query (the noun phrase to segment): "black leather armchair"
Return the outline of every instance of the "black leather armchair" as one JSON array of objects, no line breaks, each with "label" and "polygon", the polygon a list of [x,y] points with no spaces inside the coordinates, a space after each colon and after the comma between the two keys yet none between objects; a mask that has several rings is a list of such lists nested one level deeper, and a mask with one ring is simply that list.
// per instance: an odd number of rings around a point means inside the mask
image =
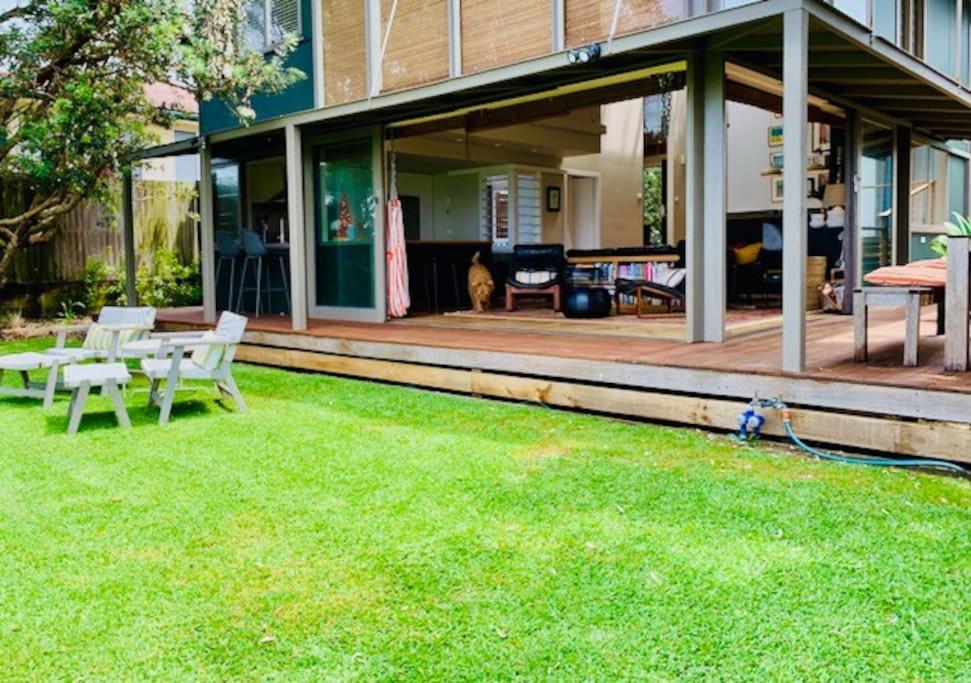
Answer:
[{"label": "black leather armchair", "polygon": [[564,281],[565,259],[565,252],[563,244],[525,244],[515,246],[509,274],[506,285],[506,308],[510,311],[515,310],[515,298],[519,295],[552,295],[554,310],[560,311],[561,293]]},{"label": "black leather armchair", "polygon": [[515,288],[532,289],[543,289],[563,283],[564,277],[565,253],[563,244],[527,244],[514,246],[513,260],[507,283]]}]

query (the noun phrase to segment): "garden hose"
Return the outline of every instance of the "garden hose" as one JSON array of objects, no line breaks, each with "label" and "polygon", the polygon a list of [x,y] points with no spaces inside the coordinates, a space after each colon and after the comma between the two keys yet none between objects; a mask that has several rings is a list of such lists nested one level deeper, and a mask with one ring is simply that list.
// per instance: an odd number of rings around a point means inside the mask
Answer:
[{"label": "garden hose", "polygon": [[808,445],[797,436],[793,430],[790,409],[779,399],[760,399],[756,397],[750,404],[750,408],[755,407],[775,409],[781,411],[783,424],[787,435],[798,448],[815,457],[825,460],[849,464],[863,465],[881,467],[921,467],[943,469],[966,475],[969,471],[957,464],[949,461],[930,459],[903,459],[859,457],[847,456],[821,450]]}]

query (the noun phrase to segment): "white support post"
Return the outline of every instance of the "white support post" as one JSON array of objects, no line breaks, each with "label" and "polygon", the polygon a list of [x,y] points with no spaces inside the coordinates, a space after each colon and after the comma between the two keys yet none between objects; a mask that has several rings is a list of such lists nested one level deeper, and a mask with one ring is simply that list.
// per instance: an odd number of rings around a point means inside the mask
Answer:
[{"label": "white support post", "polygon": [[306,235],[304,219],[304,164],[302,150],[302,137],[300,129],[290,123],[285,129],[286,176],[287,186],[287,208],[290,269],[290,285],[292,330],[307,330],[308,307],[307,302],[307,278]]},{"label": "white support post", "polygon": [[315,108],[322,108],[325,104],[324,59],[323,34],[323,5],[321,1],[311,2],[311,18],[312,34],[314,93]]},{"label": "white support post", "polygon": [[704,245],[705,163],[704,135],[705,129],[705,89],[704,52],[695,52],[688,55],[686,77],[686,115],[685,228],[687,277],[686,286],[686,342],[691,343],[704,341],[705,283]]},{"label": "white support post", "polygon": [[727,211],[727,190],[726,186],[727,164],[725,98],[725,66],[723,52],[706,52],[703,113],[704,143],[704,187],[703,210],[704,236],[703,240],[704,286],[704,341],[720,343],[725,340],[725,322],[727,302],[727,280],[726,269],[727,235],[726,221]]},{"label": "white support post", "polygon": [[381,92],[383,77],[382,50],[383,38],[381,4],[381,0],[365,0],[366,21],[365,26],[368,85],[368,98],[372,97]]},{"label": "white support post", "polygon": [[806,193],[806,171],[808,140],[808,15],[803,9],[787,11],[784,16],[783,67],[784,158],[783,165],[784,181],[783,200],[783,355],[782,364],[784,372],[801,373],[806,369],[806,267],[808,252],[808,239]]},{"label": "white support post", "polygon": [[449,45],[449,73],[450,77],[456,77],[461,75],[463,67],[462,63],[461,6],[460,0],[448,0]]},{"label": "white support post", "polygon": [[565,49],[565,38],[566,34],[565,29],[565,0],[553,0],[552,4],[552,52],[559,52]]},{"label": "white support post", "polygon": [[200,173],[199,192],[200,214],[200,260],[202,281],[204,322],[216,322],[215,246],[214,197],[213,188],[211,158],[211,150],[207,140],[203,137],[203,144],[200,150]]}]

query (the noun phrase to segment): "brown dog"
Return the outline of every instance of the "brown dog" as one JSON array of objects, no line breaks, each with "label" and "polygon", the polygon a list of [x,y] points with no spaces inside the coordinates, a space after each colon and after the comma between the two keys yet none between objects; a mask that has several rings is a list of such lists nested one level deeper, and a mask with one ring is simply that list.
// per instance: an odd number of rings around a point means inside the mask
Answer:
[{"label": "brown dog", "polygon": [[473,313],[484,313],[489,309],[490,301],[495,288],[493,279],[488,269],[479,262],[480,253],[476,252],[472,259],[471,265],[468,272],[468,291],[473,307]]}]

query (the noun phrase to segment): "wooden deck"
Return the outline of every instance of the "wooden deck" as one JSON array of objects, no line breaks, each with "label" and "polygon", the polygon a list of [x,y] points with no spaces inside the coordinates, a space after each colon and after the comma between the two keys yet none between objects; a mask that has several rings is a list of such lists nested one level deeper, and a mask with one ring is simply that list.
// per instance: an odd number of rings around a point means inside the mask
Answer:
[{"label": "wooden deck", "polygon": [[[948,373],[943,370],[943,337],[934,336],[936,308],[928,307],[922,312],[920,363],[915,369],[902,367],[903,312],[883,309],[870,316],[870,363],[854,363],[852,318],[811,313],[808,322],[808,371],[794,376],[781,372],[781,328],[768,317],[753,324],[737,324],[724,344],[685,344],[671,330],[684,330],[677,321],[663,321],[663,338],[646,337],[642,326],[626,333],[622,315],[596,334],[575,330],[575,322],[535,324],[535,331],[521,320],[508,324],[462,316],[434,316],[377,324],[312,320],[308,331],[293,332],[286,316],[268,316],[251,320],[240,357],[245,360],[486,395],[538,401],[575,408],[730,429],[740,408],[753,396],[778,397],[800,410],[801,432],[818,441],[897,453],[971,458],[971,373]],[[171,328],[202,325],[201,309],[178,309],[160,312],[159,322]],[[770,423],[769,433],[781,433],[780,423]]]}]

